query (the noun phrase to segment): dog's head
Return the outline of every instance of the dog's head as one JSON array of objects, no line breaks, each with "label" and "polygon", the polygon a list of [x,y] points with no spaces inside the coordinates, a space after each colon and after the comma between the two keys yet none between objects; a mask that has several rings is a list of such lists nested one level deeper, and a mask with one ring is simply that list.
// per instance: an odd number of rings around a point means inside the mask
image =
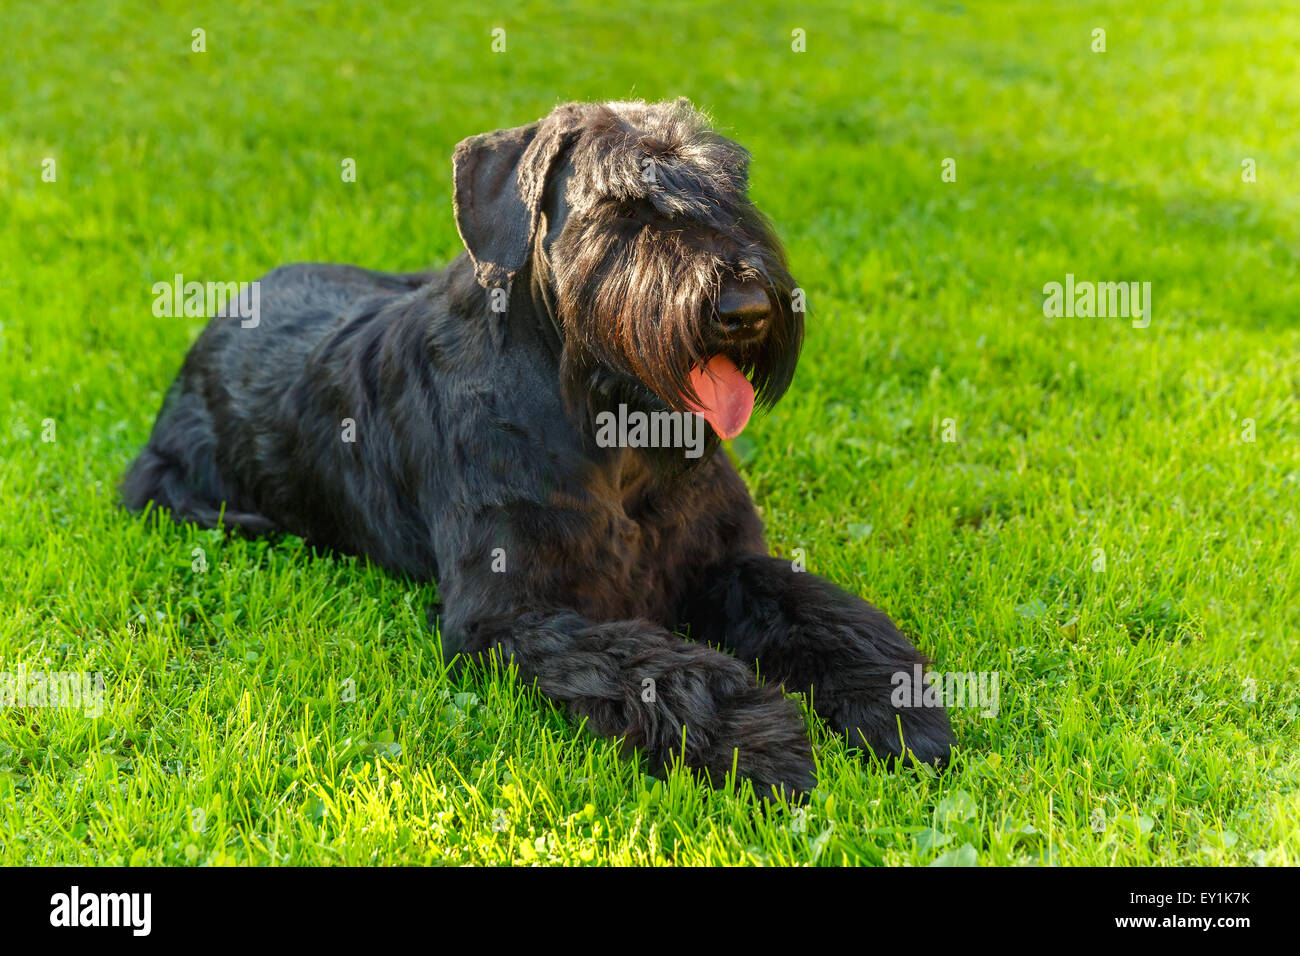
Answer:
[{"label": "dog's head", "polygon": [[802,338],[802,312],[791,299],[796,288],[771,225],[747,198],[749,153],[713,131],[686,99],[661,103],[566,104],[535,124],[469,138],[458,145],[454,159],[456,220],[479,281],[487,289],[507,288],[518,272],[527,271],[535,305],[550,315],[563,340],[562,370],[570,396],[592,410],[623,401],[646,410],[699,411],[719,437],[732,438],[745,427],[755,402],[773,404],[791,383]]}]

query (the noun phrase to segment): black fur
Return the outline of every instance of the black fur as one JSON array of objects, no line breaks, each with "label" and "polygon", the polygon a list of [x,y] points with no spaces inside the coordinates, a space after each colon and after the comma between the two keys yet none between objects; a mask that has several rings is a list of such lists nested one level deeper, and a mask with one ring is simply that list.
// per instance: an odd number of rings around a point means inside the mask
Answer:
[{"label": "black fur", "polygon": [[[695,401],[689,371],[713,355],[727,354],[754,384],[760,404],[775,402],[790,384],[802,337],[802,318],[780,244],[746,196],[748,154],[713,132],[687,102],[568,104],[530,126],[469,138],[454,159],[456,218],[467,252],[439,272],[392,275],[339,265],[285,265],[260,280],[261,316],[253,329],[232,318],[213,318],[188,355],[145,448],[123,480],[124,504],[137,511],[152,502],[178,520],[257,533],[287,530],[328,549],[363,555],[395,573],[438,580],[446,654],[513,657],[523,678],[607,735],[640,749],[656,770],[678,759],[718,783],[733,766],[760,786],[802,791],[814,785],[812,750],[798,710],[779,688],[812,694],[817,713],[852,742],[880,754],[940,763],[950,756],[950,728],[942,708],[894,709],[890,677],[923,659],[883,613],[831,584],[768,556],[751,498],[710,428],[706,454],[691,460],[676,449],[601,448],[593,438],[594,415],[623,403],[644,411],[685,411]],[[766,296],[769,310],[741,340],[719,320],[724,288]],[[355,442],[344,441],[345,419],[354,422]]]}]

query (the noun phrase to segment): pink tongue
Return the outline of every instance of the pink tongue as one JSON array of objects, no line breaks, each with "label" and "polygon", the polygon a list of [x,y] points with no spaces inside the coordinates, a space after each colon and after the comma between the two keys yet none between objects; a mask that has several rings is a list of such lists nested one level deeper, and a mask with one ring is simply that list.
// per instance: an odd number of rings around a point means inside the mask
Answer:
[{"label": "pink tongue", "polygon": [[691,410],[702,414],[720,437],[729,440],[740,434],[747,424],[754,406],[754,391],[752,386],[733,362],[724,355],[716,355],[704,366],[697,366],[690,372],[690,382],[700,401],[699,405],[687,402]]}]

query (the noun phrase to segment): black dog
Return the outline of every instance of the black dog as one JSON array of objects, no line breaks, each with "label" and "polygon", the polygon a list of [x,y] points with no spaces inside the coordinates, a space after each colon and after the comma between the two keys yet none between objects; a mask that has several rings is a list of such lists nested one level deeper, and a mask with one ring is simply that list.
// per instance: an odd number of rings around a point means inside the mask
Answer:
[{"label": "black dog", "polygon": [[[951,752],[949,720],[941,707],[896,707],[890,702],[895,674],[910,674],[922,658],[882,612],[782,559],[768,556],[753,503],[719,443],[743,429],[754,403],[775,403],[791,382],[802,338],[802,310],[777,237],[747,197],[748,153],[713,131],[687,102],[568,104],[531,125],[468,138],[454,153],[454,215],[467,252],[439,273],[391,275],[336,264],[279,267],[260,280],[261,315],[254,328],[233,318],[214,318],[189,353],[144,449],[122,483],[127,507],[166,507],[174,519],[259,533],[289,531],[318,546],[365,556],[394,572],[437,581],[442,602],[441,637],[448,656],[513,658],[525,679],[581,717],[598,734],[622,738],[660,768],[678,759],[719,783],[733,767],[760,786],[805,790],[814,785],[811,746],[797,707],[779,689],[805,692],[829,726],[882,757],[943,763]],[[699,425],[704,448],[615,446],[599,439],[597,422],[615,410]]]}]

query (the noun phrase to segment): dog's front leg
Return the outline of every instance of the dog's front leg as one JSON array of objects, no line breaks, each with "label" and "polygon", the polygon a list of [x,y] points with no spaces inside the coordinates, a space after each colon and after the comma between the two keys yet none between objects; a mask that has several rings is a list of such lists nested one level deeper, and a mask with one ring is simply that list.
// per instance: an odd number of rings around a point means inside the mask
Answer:
[{"label": "dog's front leg", "polygon": [[883,759],[892,760],[908,751],[913,759],[932,764],[947,763],[953,741],[947,713],[939,703],[928,706],[923,693],[898,693],[900,687],[909,686],[927,662],[884,613],[826,580],[797,569],[791,562],[759,554],[738,554],[725,559],[699,576],[677,618],[695,640],[721,645],[747,661],[757,661],[763,678],[809,695],[815,711],[834,730],[844,735],[852,746],[865,746]]},{"label": "dog's front leg", "polygon": [[531,611],[480,617],[466,623],[452,640],[460,642],[460,652],[475,660],[492,655],[504,662],[514,661],[524,682],[534,683],[544,695],[563,703],[597,735],[620,738],[643,753],[655,772],[679,760],[719,786],[732,769],[755,783],[757,792],[768,797],[773,786],[795,793],[811,789],[815,782],[810,742],[798,708],[775,687],[758,684],[751,666],[703,645],[693,644],[643,620],[592,623],[571,611]]}]

